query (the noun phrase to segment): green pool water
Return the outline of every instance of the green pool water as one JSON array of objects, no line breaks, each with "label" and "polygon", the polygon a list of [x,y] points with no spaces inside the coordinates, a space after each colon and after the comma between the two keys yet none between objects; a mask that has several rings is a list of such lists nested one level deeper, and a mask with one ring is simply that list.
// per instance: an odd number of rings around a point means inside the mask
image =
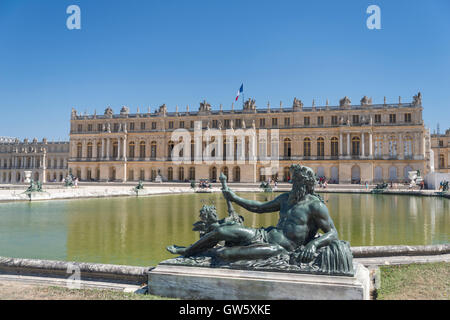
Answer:
[{"label": "green pool water", "polygon": [[[226,203],[220,193],[208,194],[165,195],[135,198],[131,197],[38,202],[0,203],[0,256],[47,259],[147,266],[154,265],[163,260],[172,257],[164,248],[170,244],[188,245],[198,239],[198,233],[191,231],[193,223],[198,220],[199,210],[203,204],[216,204],[220,218],[227,214]],[[340,238],[349,241],[352,246],[387,245],[417,245],[450,243],[450,200],[442,198],[398,195],[348,194],[322,194],[337,228]],[[235,210],[245,217],[245,226],[257,227],[275,225],[278,219],[278,213],[255,214],[235,206]],[[241,196],[260,201],[270,200],[278,194],[252,193],[242,193]]]}]

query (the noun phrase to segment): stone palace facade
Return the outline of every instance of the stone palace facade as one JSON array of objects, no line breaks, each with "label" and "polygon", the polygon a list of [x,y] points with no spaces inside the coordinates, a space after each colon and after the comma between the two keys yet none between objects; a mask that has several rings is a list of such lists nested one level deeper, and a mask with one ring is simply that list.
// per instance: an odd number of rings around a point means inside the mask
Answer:
[{"label": "stone palace facade", "polygon": [[450,166],[449,162],[450,158],[450,129],[446,129],[445,134],[431,134],[431,147],[433,151],[434,157],[434,170],[437,172],[446,173],[450,173]]},{"label": "stone palace facade", "polygon": [[[293,163],[301,163],[314,169],[317,175],[325,177],[336,183],[393,181],[398,182],[406,181],[409,170],[420,170],[423,175],[431,170],[431,139],[422,119],[422,98],[420,93],[407,103],[402,102],[377,104],[372,104],[372,99],[363,96],[359,104],[352,104],[348,96],[341,99],[338,106],[317,106],[305,107],[300,100],[294,99],[292,107],[270,107],[257,108],[254,100],[247,100],[242,109],[223,110],[222,106],[214,109],[204,100],[197,111],[190,111],[188,106],[185,111],[168,112],[165,104],[154,111],[132,113],[124,106],[117,115],[108,107],[102,115],[82,115],[73,110],[71,116],[69,170],[83,181],[154,181],[158,174],[165,181],[182,181],[204,179],[217,180],[220,173],[224,172],[230,181],[255,182],[268,179],[268,175],[264,168],[268,166],[257,157],[255,162],[248,157],[249,137],[245,137],[243,150],[245,162],[204,162],[208,156],[199,159],[195,155],[195,127],[200,120],[203,134],[214,129],[224,133],[241,129],[246,132],[253,128],[257,138],[266,129],[270,141],[266,156],[273,156],[278,151],[278,167],[269,174],[280,181],[288,179],[288,166]],[[191,134],[191,161],[180,163],[172,162],[172,151],[179,141],[172,141],[172,135],[176,129],[183,129]],[[223,150],[236,149],[239,142],[223,138]],[[202,151],[211,143],[216,143],[212,150],[218,150],[217,141],[201,139]],[[263,152],[257,142],[256,151],[259,156]]]},{"label": "stone palace facade", "polygon": [[30,178],[36,181],[47,182],[61,182],[68,172],[69,148],[69,142],[49,142],[45,138],[41,141],[24,139],[24,141],[20,141],[15,138],[10,138],[0,137],[0,183],[8,184],[21,183],[25,181],[25,171],[31,172]]}]

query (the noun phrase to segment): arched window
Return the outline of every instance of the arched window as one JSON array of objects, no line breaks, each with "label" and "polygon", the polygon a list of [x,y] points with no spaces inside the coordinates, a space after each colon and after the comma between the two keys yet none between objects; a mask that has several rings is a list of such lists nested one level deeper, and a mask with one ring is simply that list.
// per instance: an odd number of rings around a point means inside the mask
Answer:
[{"label": "arched window", "polygon": [[168,169],[168,181],[173,181],[173,169],[174,168],[170,167]]},{"label": "arched window", "polygon": [[360,155],[360,138],[358,137],[353,137],[352,140],[352,155],[356,156]]},{"label": "arched window", "polygon": [[290,158],[291,156],[291,140],[289,138],[285,138],[284,141],[284,157],[286,158]]},{"label": "arched window", "polygon": [[304,139],[303,142],[304,156],[306,157],[310,157],[311,155],[311,139],[307,137],[307,138]]},{"label": "arched window", "polygon": [[337,137],[332,137],[331,140],[331,156],[334,157],[338,157],[338,142],[339,142]]},{"label": "arched window", "polygon": [[320,137],[317,140],[317,156],[320,157],[324,157],[324,138]]}]

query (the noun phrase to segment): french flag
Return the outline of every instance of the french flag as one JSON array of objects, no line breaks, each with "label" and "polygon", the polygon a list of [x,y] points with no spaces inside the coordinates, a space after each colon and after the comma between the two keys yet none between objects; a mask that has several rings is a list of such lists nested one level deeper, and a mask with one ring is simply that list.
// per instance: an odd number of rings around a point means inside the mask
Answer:
[{"label": "french flag", "polygon": [[240,95],[243,91],[243,84],[242,84],[237,94],[235,101],[237,101]]}]

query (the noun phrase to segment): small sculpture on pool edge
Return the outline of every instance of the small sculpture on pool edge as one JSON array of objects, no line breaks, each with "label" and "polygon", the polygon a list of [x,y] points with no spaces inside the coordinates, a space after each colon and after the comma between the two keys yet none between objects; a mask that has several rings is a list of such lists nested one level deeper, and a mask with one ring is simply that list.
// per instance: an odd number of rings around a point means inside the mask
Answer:
[{"label": "small sculpture on pool edge", "polygon": [[[354,275],[353,258],[348,242],[339,240],[337,231],[322,198],[313,191],[316,181],[314,172],[308,167],[295,164],[290,167],[293,186],[291,191],[280,195],[268,202],[261,202],[249,200],[239,197],[227,187],[225,175],[221,174],[222,192],[227,202],[229,217],[218,221],[214,208],[202,208],[204,215],[201,222],[194,224],[194,230],[202,232],[199,240],[188,247],[183,247],[174,245],[167,247],[168,251],[182,256],[164,261],[160,264],[170,264],[260,270],[270,270],[350,276]],[[252,228],[243,226],[243,219],[233,210],[232,201],[248,210],[259,214],[279,211],[280,217],[277,226],[271,226],[267,228]],[[319,234],[320,229],[324,234]]]}]

